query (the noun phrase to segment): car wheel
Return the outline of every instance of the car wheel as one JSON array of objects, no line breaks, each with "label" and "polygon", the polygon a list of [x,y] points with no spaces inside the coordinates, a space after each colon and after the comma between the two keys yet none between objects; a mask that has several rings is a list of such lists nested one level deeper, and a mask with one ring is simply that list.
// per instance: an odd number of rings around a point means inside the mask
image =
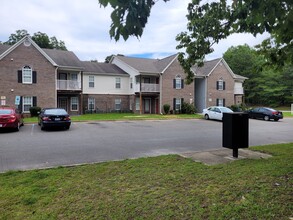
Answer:
[{"label": "car wheel", "polygon": [[66,126],[65,128],[67,131],[70,127],[71,126]]},{"label": "car wheel", "polygon": [[204,118],[207,120],[209,120],[209,115],[207,114],[205,114]]},{"label": "car wheel", "polygon": [[267,121],[271,120],[270,119],[270,117],[266,115],[265,117],[264,115],[264,120]]},{"label": "car wheel", "polygon": [[274,121],[278,121],[280,119],[276,118],[275,117]]},{"label": "car wheel", "polygon": [[40,124],[41,128],[41,130],[44,130],[45,129],[43,124]]}]

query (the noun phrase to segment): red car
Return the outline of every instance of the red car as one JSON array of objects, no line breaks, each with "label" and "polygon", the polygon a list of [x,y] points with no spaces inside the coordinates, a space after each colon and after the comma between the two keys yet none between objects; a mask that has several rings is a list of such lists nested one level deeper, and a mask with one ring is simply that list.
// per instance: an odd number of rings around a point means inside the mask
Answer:
[{"label": "red car", "polygon": [[4,107],[0,106],[0,129],[5,128],[12,128],[16,130],[17,131],[19,131],[20,126],[23,126],[23,115],[18,109],[11,107]]}]

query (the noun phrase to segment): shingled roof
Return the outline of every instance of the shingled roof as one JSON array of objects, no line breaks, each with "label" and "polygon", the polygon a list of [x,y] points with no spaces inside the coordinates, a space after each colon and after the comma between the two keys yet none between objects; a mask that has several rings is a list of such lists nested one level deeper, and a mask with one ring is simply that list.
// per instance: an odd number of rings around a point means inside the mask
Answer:
[{"label": "shingled roof", "polygon": [[88,73],[97,74],[119,74],[128,75],[127,73],[115,65],[114,64],[106,63],[102,63],[86,61],[83,61],[82,63],[84,68],[84,72]]},{"label": "shingled roof", "polygon": [[11,46],[10,45],[6,45],[0,44],[0,55],[10,48]]},{"label": "shingled roof", "polygon": [[208,76],[216,66],[222,59],[223,58],[219,58],[214,60],[204,62],[204,65],[201,67],[194,66],[193,65],[192,70],[195,74],[195,76],[201,77],[204,76]]},{"label": "shingled roof", "polygon": [[82,63],[74,53],[70,51],[59,50],[55,49],[42,49],[58,66],[63,67],[70,67],[79,68],[83,68],[83,67]]},{"label": "shingled roof", "polygon": [[177,54],[173,54],[175,55],[172,55],[163,59],[155,59],[143,58],[139,58],[123,56],[117,56],[118,60],[119,59],[128,65],[135,69],[139,72],[155,73],[159,73],[158,74],[163,72],[177,56]]}]

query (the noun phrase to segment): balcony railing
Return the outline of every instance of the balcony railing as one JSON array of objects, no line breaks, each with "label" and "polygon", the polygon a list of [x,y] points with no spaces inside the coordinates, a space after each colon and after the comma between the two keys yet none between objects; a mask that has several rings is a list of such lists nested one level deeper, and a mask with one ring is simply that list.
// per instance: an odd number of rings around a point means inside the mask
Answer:
[{"label": "balcony railing", "polygon": [[141,90],[140,88],[140,84],[136,84],[135,87],[135,92],[160,92],[160,88],[159,84],[152,84],[146,83],[142,83],[141,86]]},{"label": "balcony railing", "polygon": [[237,95],[243,95],[244,93],[243,87],[235,87],[234,90],[234,94]]},{"label": "balcony railing", "polygon": [[57,80],[57,90],[81,90],[81,83],[80,81],[72,80]]}]

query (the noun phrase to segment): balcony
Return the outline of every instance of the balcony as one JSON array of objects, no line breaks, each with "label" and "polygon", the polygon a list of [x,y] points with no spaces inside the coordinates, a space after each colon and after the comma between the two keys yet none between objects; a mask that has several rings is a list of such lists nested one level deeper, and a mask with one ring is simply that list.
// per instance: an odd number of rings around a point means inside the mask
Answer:
[{"label": "balcony", "polygon": [[158,84],[142,83],[141,86],[141,91],[140,88],[140,84],[136,84],[134,90],[135,88],[135,92],[148,92],[152,93],[156,92],[160,92],[160,85]]},{"label": "balcony", "polygon": [[57,80],[57,90],[81,90],[81,83],[80,81],[72,80]]},{"label": "balcony", "polygon": [[244,93],[243,87],[235,87],[234,90],[234,95],[243,95]]}]

